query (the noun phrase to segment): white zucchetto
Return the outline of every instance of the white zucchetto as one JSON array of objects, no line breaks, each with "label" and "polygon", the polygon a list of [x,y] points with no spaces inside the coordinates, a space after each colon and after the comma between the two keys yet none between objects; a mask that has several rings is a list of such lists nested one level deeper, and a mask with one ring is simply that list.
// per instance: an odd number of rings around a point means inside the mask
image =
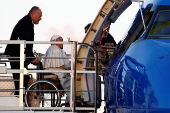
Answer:
[{"label": "white zucchetto", "polygon": [[59,38],[60,37],[62,36],[59,35],[54,35],[52,36],[50,41],[53,41]]}]

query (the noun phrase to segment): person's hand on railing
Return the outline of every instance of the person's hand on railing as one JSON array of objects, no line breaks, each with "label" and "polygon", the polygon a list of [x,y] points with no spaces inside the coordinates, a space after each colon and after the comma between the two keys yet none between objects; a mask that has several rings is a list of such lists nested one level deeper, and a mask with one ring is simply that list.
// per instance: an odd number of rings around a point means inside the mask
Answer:
[{"label": "person's hand on railing", "polygon": [[35,59],[31,61],[33,65],[39,65],[39,61],[36,59]]}]

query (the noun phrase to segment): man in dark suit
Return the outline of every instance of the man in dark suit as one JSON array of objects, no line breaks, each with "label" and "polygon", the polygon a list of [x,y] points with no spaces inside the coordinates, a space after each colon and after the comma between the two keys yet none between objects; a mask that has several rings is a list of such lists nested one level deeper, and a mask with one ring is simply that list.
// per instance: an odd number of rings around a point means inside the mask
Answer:
[{"label": "man in dark suit", "polygon": [[[41,19],[42,13],[41,9],[39,7],[33,6],[35,7],[32,7],[28,14],[28,15],[25,16],[20,20],[19,21],[14,28],[12,33],[11,36],[10,40],[19,40],[34,41],[34,24],[38,24]],[[32,63],[34,65],[38,65],[39,63],[37,59],[34,56],[33,51],[33,44],[26,44],[25,52],[26,56],[27,57],[33,57],[35,58],[28,58],[26,59],[24,63],[24,67],[27,69],[29,64]],[[12,57],[19,57],[20,55],[20,45],[18,44],[8,44],[5,50],[5,55],[10,55]],[[11,68],[12,69],[20,69],[20,62],[10,62]],[[27,88],[29,79],[29,76],[24,76],[24,87]],[[15,79],[19,79],[19,73],[13,73],[13,78]],[[15,89],[19,90],[19,83],[18,81],[14,81],[15,85]],[[19,60],[19,58],[17,59],[12,58],[9,60]],[[15,92],[15,95],[19,95],[19,92]]]}]

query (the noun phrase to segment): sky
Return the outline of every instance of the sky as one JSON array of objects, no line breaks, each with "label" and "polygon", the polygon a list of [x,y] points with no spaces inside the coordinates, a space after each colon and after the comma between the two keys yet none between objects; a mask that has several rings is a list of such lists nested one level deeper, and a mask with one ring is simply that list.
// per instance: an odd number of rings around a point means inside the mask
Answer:
[{"label": "sky", "polygon": [[[28,13],[32,6],[39,6],[42,11],[42,19],[39,23],[39,24],[34,26],[34,30],[35,34],[34,39],[36,41],[50,41],[50,38],[54,35],[60,35],[62,36],[64,41],[65,41],[69,40],[66,38],[70,38],[70,40],[75,40],[81,43],[84,38],[85,34],[84,32],[84,28],[88,23],[92,23],[97,15],[105,0],[0,0],[0,12],[1,16],[0,21],[0,40],[9,40],[13,29],[17,22],[23,17],[28,14]],[[133,3],[133,5],[129,7],[125,13],[114,23],[111,25],[110,32],[116,41],[117,43],[122,39],[124,38],[128,29],[131,24],[131,22],[134,18],[136,13],[138,10],[139,6],[137,3]],[[36,52],[43,53],[43,55],[50,45],[49,43],[48,45],[42,46],[38,45],[34,45],[34,50],[36,50]],[[64,50],[69,54],[71,53],[67,46],[64,45]],[[0,52],[3,52],[5,48],[5,45],[0,45],[4,48],[0,48]],[[99,113],[103,111],[103,107],[102,110],[99,110]]]},{"label": "sky", "polygon": [[[17,22],[23,17],[28,14],[29,11],[32,6],[39,6],[42,11],[42,19],[39,23],[38,25],[34,25],[34,33],[35,31],[34,40],[37,41],[50,41],[50,38],[54,35],[60,35],[63,37],[64,41],[67,41],[69,37],[71,40],[75,40],[81,43],[84,38],[85,34],[84,32],[84,28],[88,23],[92,23],[97,15],[105,0],[0,0],[0,12],[1,16],[0,21],[0,40],[9,40],[13,29]],[[121,40],[124,35],[126,30],[129,25],[129,22],[134,19],[134,14],[136,13],[138,6],[139,5],[133,5],[133,6],[129,8],[127,13],[120,18],[127,19],[125,20],[120,19],[120,21],[117,21],[111,25],[110,33],[112,34],[115,39],[117,43]],[[36,52],[45,53],[46,49],[51,45],[45,45],[43,49],[37,45],[34,44],[34,50],[36,50]],[[68,47],[64,45],[64,50],[68,53],[70,53],[70,50],[67,50]],[[1,51],[3,52],[5,48],[4,44],[2,49],[1,47],[0,53]]]},{"label": "sky", "polygon": [[[2,14],[0,23],[0,27],[1,35],[0,40],[9,40],[13,29],[16,24],[23,16],[27,15],[29,11],[32,6],[39,6],[42,11],[42,19],[39,23],[39,24],[34,26],[35,37],[34,35],[35,42],[36,41],[49,41],[53,34],[54,35],[60,35],[63,37],[64,41],[67,41],[67,38],[81,42],[85,35],[84,30],[84,26],[93,21],[97,14],[100,8],[106,0],[0,0],[0,5],[1,11],[0,9],[0,14]],[[46,52],[44,51],[40,51],[43,50],[38,48],[35,44],[34,50],[38,52]],[[64,48],[68,53],[70,51],[68,51]]]}]

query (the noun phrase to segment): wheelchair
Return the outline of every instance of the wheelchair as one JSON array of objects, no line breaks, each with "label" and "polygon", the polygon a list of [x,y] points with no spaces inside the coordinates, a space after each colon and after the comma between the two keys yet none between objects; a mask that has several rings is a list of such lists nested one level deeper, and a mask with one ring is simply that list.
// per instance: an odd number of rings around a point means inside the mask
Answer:
[{"label": "wheelchair", "polygon": [[49,73],[38,73],[37,80],[30,84],[27,89],[25,95],[25,103],[27,107],[62,107],[61,101],[61,97],[63,97],[65,92],[64,91],[63,87],[61,86],[60,81],[57,76],[54,78],[46,78],[43,76],[53,75],[55,74]]}]

